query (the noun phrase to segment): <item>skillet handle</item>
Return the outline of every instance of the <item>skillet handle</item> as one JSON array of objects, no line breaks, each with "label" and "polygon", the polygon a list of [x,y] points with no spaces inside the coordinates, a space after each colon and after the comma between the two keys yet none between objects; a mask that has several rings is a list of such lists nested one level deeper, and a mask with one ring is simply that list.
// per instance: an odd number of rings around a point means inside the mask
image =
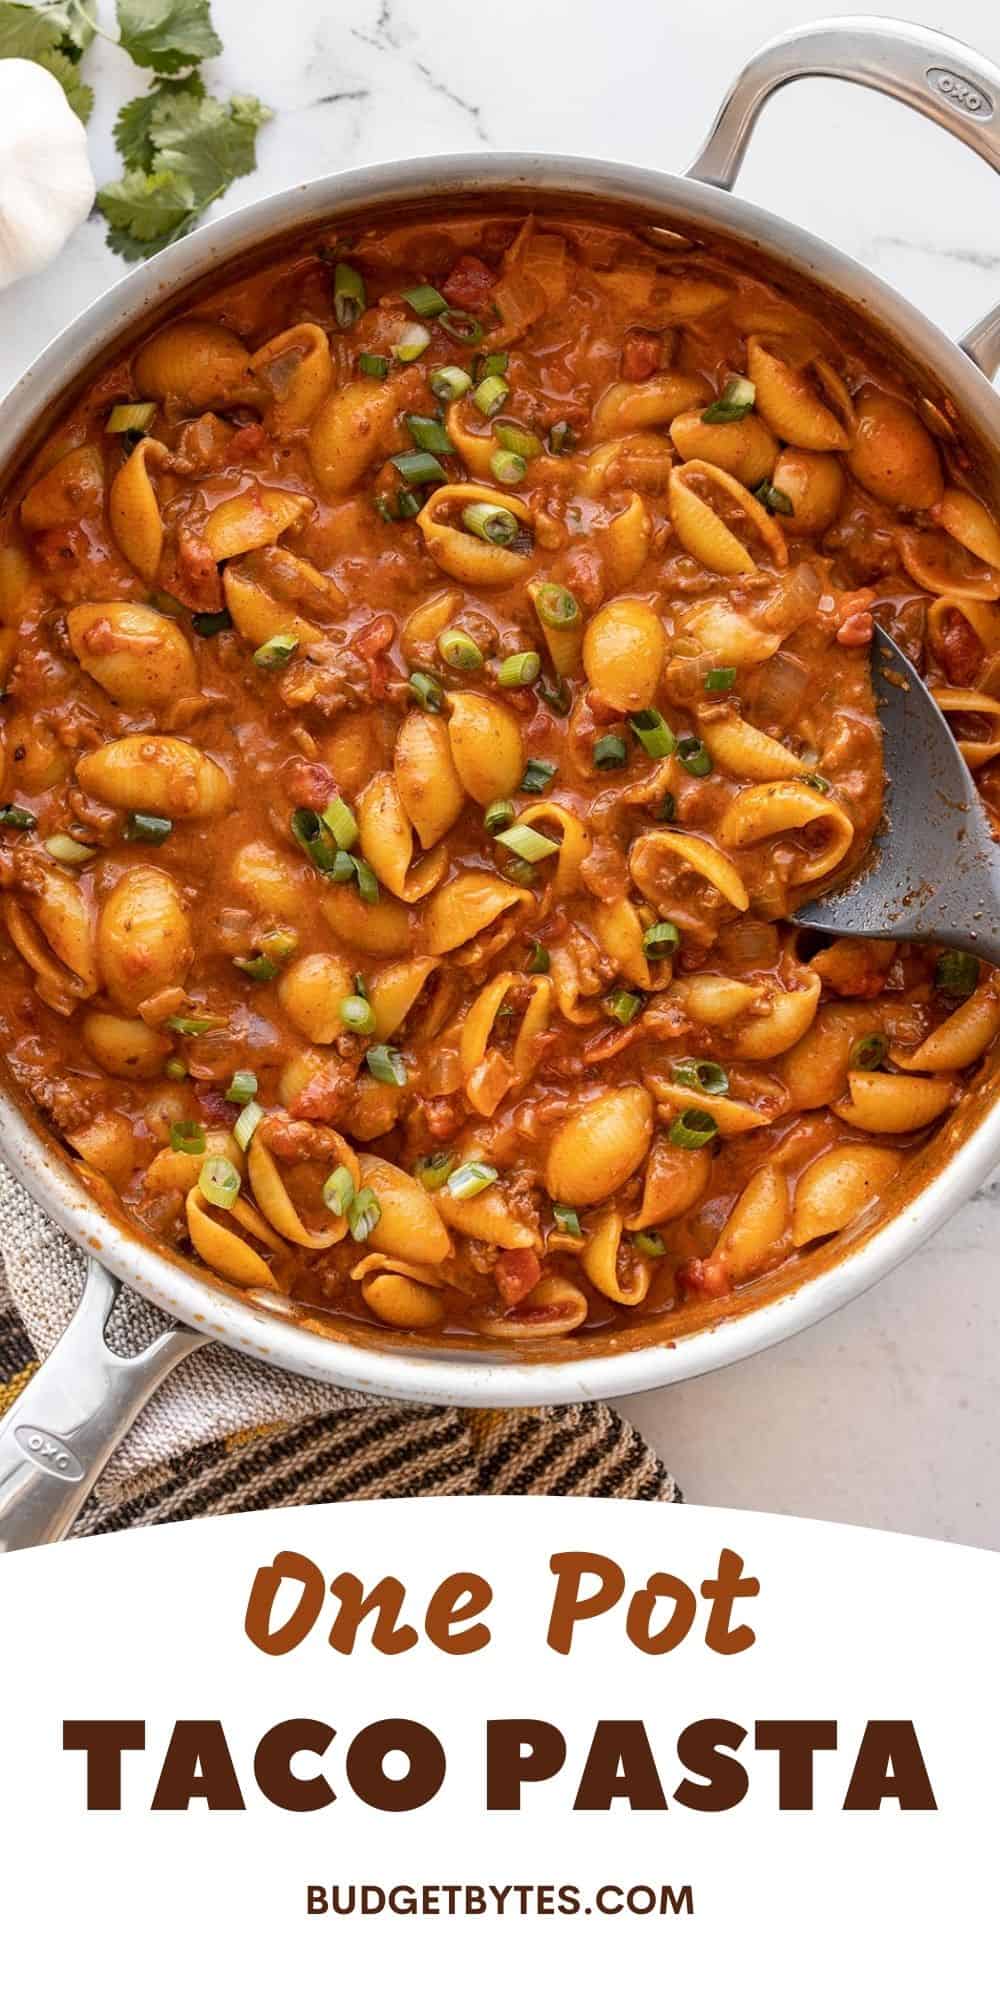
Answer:
[{"label": "skillet handle", "polygon": [[81,1302],[54,1350],[18,1397],[0,1431],[0,1553],[59,1540],[68,1532],[109,1458],[153,1392],[182,1359],[202,1344],[205,1337],[173,1328],[134,1359],[118,1358],[105,1344],[104,1332],[120,1286],[100,1264],[90,1261]]},{"label": "skillet handle", "polygon": [[[820,21],[777,37],[753,54],[725,98],[704,146],[688,170],[688,177],[729,191],[734,185],[760,112],[773,92],[804,77],[823,76],[856,83],[909,105],[958,138],[1000,173],[1000,68],[958,40],[925,27],[875,17],[844,17]],[[1000,364],[1000,305],[970,329],[959,345],[990,379]]]}]

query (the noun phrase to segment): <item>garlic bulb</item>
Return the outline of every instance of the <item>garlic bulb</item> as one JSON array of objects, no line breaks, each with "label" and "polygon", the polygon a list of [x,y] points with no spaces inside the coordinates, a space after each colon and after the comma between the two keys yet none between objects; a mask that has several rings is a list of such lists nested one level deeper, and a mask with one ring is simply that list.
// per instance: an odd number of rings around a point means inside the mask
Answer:
[{"label": "garlic bulb", "polygon": [[95,191],[84,129],[55,77],[36,63],[12,57],[0,62],[0,288],[45,267],[92,208]]}]

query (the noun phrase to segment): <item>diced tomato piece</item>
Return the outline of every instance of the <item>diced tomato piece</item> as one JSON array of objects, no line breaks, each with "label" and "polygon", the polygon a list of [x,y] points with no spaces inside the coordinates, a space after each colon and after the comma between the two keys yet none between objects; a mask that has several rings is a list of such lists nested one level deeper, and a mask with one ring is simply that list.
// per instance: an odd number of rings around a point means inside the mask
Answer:
[{"label": "diced tomato piece", "polygon": [[450,1138],[464,1121],[465,1113],[461,1104],[448,1097],[440,1096],[424,1100],[422,1107],[427,1130],[434,1139],[443,1140]]},{"label": "diced tomato piece", "polygon": [[450,306],[475,314],[488,303],[496,280],[496,273],[477,256],[463,253],[440,288]]},{"label": "diced tomato piece", "polygon": [[268,435],[263,425],[258,422],[253,422],[236,428],[226,445],[225,456],[228,462],[236,462],[256,456],[264,447],[268,440]]},{"label": "diced tomato piece", "polygon": [[873,636],[873,619],[870,612],[857,611],[843,621],[836,634],[837,643],[846,648],[869,646]]},{"label": "diced tomato piece", "polygon": [[710,1258],[695,1258],[680,1266],[677,1273],[678,1282],[686,1292],[712,1299],[726,1297],[732,1288],[730,1276],[721,1260]]},{"label": "diced tomato piece", "polygon": [[501,1297],[508,1307],[516,1305],[530,1293],[541,1277],[541,1261],[532,1249],[512,1249],[501,1252],[494,1268],[495,1282]]},{"label": "diced tomato piece", "polygon": [[320,812],[328,805],[335,787],[331,773],[326,766],[303,758],[293,758],[285,765],[283,774],[286,792],[294,805]]},{"label": "diced tomato piece", "polygon": [[978,637],[964,616],[952,613],[945,621],[938,643],[948,679],[953,685],[968,686],[974,680],[983,658],[983,647]]},{"label": "diced tomato piece", "polygon": [[655,373],[660,364],[662,349],[661,334],[637,328],[627,331],[624,339],[621,356],[620,373],[622,379],[629,382],[643,382]]},{"label": "diced tomato piece", "polygon": [[387,650],[392,643],[395,636],[395,621],[391,614],[383,613],[372,620],[355,634],[352,643],[354,650],[369,661]]}]

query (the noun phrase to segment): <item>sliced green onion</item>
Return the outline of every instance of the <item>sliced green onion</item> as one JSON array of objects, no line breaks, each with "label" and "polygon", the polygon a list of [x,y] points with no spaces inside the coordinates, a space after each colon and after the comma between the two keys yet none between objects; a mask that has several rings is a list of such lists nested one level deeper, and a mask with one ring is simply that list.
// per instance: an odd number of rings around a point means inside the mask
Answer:
[{"label": "sliced green onion", "polygon": [[492,455],[490,461],[490,470],[494,478],[503,485],[514,486],[520,483],[527,471],[527,463],[519,454],[504,450],[497,450]]},{"label": "sliced green onion", "polygon": [[265,1115],[261,1106],[254,1101],[250,1101],[243,1108],[233,1127],[233,1137],[244,1152],[248,1149],[254,1133]]},{"label": "sliced green onion", "polygon": [[501,375],[493,374],[483,378],[473,392],[472,401],[483,416],[489,418],[497,414],[507,401],[510,393],[509,386]]},{"label": "sliced green onion", "polygon": [[325,874],[332,874],[337,862],[339,850],[334,836],[319,814],[309,808],[296,808],[291,817],[290,828],[293,836],[319,871]]},{"label": "sliced green onion", "polygon": [[356,993],[362,998],[366,999],[370,998],[370,993],[366,980],[362,974],[358,973],[354,977],[354,988]]},{"label": "sliced green onion", "polygon": [[398,494],[396,502],[396,514],[398,519],[403,520],[415,518],[419,513],[423,504],[419,491],[403,490]]},{"label": "sliced green onion", "polygon": [[448,1194],[456,1201],[463,1201],[472,1198],[499,1179],[497,1169],[486,1162],[471,1161],[458,1166],[449,1176],[446,1185]]},{"label": "sliced green onion", "polygon": [[198,636],[206,638],[215,636],[221,632],[232,628],[232,619],[228,609],[213,613],[197,613],[192,615],[191,621],[193,629]]},{"label": "sliced green onion", "polygon": [[415,312],[424,317],[436,317],[447,310],[448,302],[433,285],[422,283],[412,287],[403,289],[402,296]]},{"label": "sliced green onion", "polygon": [[224,1028],[226,1024],[225,1018],[218,1016],[186,1017],[175,1013],[167,1017],[164,1025],[172,1031],[185,1036],[196,1037]]},{"label": "sliced green onion", "polygon": [[505,871],[509,879],[524,887],[531,887],[536,881],[536,871],[533,865],[516,855],[510,858],[505,864]]},{"label": "sliced green onion", "polygon": [[673,1078],[676,1085],[714,1095],[723,1095],[729,1092],[729,1077],[725,1069],[714,1060],[686,1059],[673,1064]]},{"label": "sliced green onion", "polygon": [[171,1122],[169,1135],[171,1149],[176,1152],[193,1156],[203,1154],[206,1149],[206,1135],[204,1126],[200,1122],[192,1120]]},{"label": "sliced green onion", "polygon": [[830,783],[821,773],[811,772],[801,781],[811,788],[822,794],[828,794],[831,789]]},{"label": "sliced green onion", "polygon": [[224,1210],[232,1210],[239,1196],[241,1185],[241,1176],[238,1170],[227,1157],[214,1155],[206,1159],[199,1172],[198,1187],[207,1202]]},{"label": "sliced green onion", "polygon": [[544,625],[554,629],[565,629],[574,626],[580,620],[580,608],[576,599],[569,590],[553,582],[545,582],[531,592],[538,617]]},{"label": "sliced green onion", "polygon": [[680,943],[680,933],[676,925],[669,921],[665,920],[651,925],[643,934],[642,944],[644,955],[650,961],[662,960],[670,956]]},{"label": "sliced green onion", "polygon": [[794,515],[794,506],[789,495],[765,478],[753,490],[753,495],[765,508],[769,513],[790,516]]},{"label": "sliced green onion", "polygon": [[429,376],[429,386],[432,393],[438,400],[447,403],[457,400],[472,388],[472,380],[465,370],[451,365],[434,369]]},{"label": "sliced green onion", "polygon": [[236,968],[259,983],[266,983],[274,979],[278,974],[280,967],[267,953],[261,951],[248,956],[240,955],[234,956],[232,962]]},{"label": "sliced green onion", "polygon": [[464,508],[461,517],[463,526],[468,532],[493,545],[508,546],[516,539],[519,532],[519,524],[515,516],[507,509],[492,503],[477,502]]},{"label": "sliced green onion", "polygon": [[666,1250],[666,1245],[662,1236],[658,1231],[639,1231],[632,1236],[631,1241],[636,1251],[649,1258],[658,1258],[664,1255]]},{"label": "sliced green onion", "polygon": [[424,672],[416,672],[409,677],[408,686],[411,697],[426,713],[436,713],[442,709],[444,693],[441,683],[433,676]]},{"label": "sliced green onion", "polygon": [[550,968],[550,955],[547,949],[537,941],[532,941],[532,946],[526,969],[529,974],[543,974],[548,972]]},{"label": "sliced green onion", "polygon": [[131,812],[128,817],[124,831],[125,841],[157,845],[162,844],[169,836],[173,829],[173,822],[170,818],[138,812]]},{"label": "sliced green onion", "polygon": [[934,984],[939,991],[951,997],[968,997],[975,991],[978,981],[978,961],[972,954],[961,950],[946,950],[940,954],[935,965]]},{"label": "sliced green onion", "polygon": [[606,1011],[623,1026],[628,1026],[639,1013],[643,1005],[642,996],[624,989],[615,989],[604,999],[603,1004]]},{"label": "sliced green onion", "polygon": [[446,482],[447,476],[439,461],[432,453],[422,450],[414,450],[393,455],[390,462],[394,465],[408,485],[417,487]]},{"label": "sliced green onion", "polygon": [[540,833],[536,828],[518,823],[496,835],[498,842],[507,848],[519,858],[533,864],[550,857],[559,851],[559,843]]},{"label": "sliced green onion", "polygon": [[188,1075],[187,1065],[179,1058],[172,1056],[164,1063],[164,1076],[173,1081],[184,1081]]},{"label": "sliced green onion", "polygon": [[190,615],[187,606],[169,592],[156,590],[152,594],[151,601],[154,607],[159,610],[165,615],[173,617]]},{"label": "sliced green onion", "polygon": [[849,1061],[850,1067],[866,1070],[877,1070],[882,1067],[888,1055],[889,1047],[888,1038],[883,1034],[875,1032],[864,1036],[854,1043],[850,1050]]},{"label": "sliced green onion", "polygon": [[403,328],[398,341],[393,346],[392,351],[394,358],[403,363],[410,363],[419,359],[429,345],[431,338],[430,330],[418,322],[409,322]]},{"label": "sliced green onion", "polygon": [[372,1189],[368,1187],[362,1187],[350,1202],[347,1211],[350,1233],[353,1240],[358,1243],[363,1243],[368,1239],[381,1219],[382,1211],[381,1206]]},{"label": "sliced green onion", "polygon": [[705,674],[704,685],[706,692],[722,692],[731,688],[736,680],[736,669],[732,667],[715,667]]},{"label": "sliced green onion", "polygon": [[370,1036],[376,1029],[376,1014],[369,1000],[359,995],[345,997],[340,1003],[339,1012],[345,1027],[355,1033]]},{"label": "sliced green onion", "polygon": [[627,763],[628,751],[626,743],[620,735],[612,732],[596,740],[593,747],[593,763],[597,769],[612,769],[624,767]]},{"label": "sliced green onion", "polygon": [[556,675],[552,676],[543,673],[537,688],[537,692],[555,714],[562,716],[568,714],[572,704],[572,694],[569,684],[562,676]]},{"label": "sliced green onion", "polygon": [[509,354],[505,352],[498,352],[488,356],[482,356],[477,358],[475,366],[477,383],[488,377],[506,375],[509,365]]},{"label": "sliced green onion", "polygon": [[373,353],[361,353],[358,357],[358,364],[359,370],[363,375],[378,379],[385,379],[389,374],[390,363],[387,357]]},{"label": "sliced green onion", "polygon": [[450,336],[463,345],[475,345],[483,338],[483,328],[479,320],[469,313],[450,308],[438,315],[438,323]]},{"label": "sliced green onion", "polygon": [[686,736],[677,741],[676,752],[678,760],[690,775],[700,777],[708,776],[714,767],[710,753],[698,737]]},{"label": "sliced green onion", "polygon": [[257,1095],[258,1088],[258,1079],[254,1072],[247,1070],[237,1070],[233,1075],[225,1096],[227,1102],[244,1105]]},{"label": "sliced green onion", "polygon": [[297,931],[288,928],[270,930],[263,935],[260,941],[261,948],[276,962],[280,964],[289,958],[297,948],[299,940]]},{"label": "sliced green onion", "polygon": [[721,424],[733,422],[746,416],[753,408],[756,396],[755,386],[747,377],[733,375],[727,383],[720,397],[701,412],[701,420],[710,424]]},{"label": "sliced green onion", "polygon": [[571,453],[578,444],[578,435],[572,426],[565,420],[560,420],[549,430],[548,443],[549,451],[556,455]]},{"label": "sliced green onion", "polygon": [[669,1143],[686,1150],[698,1150],[707,1144],[717,1135],[718,1125],[710,1113],[697,1109],[686,1109],[671,1124],[668,1130]]},{"label": "sliced green onion", "polygon": [[672,754],[676,746],[676,740],[672,731],[656,708],[647,708],[634,713],[629,717],[632,729],[642,746],[651,757],[662,759]]},{"label": "sliced green onion", "polygon": [[484,826],[487,833],[497,835],[512,824],[516,816],[516,809],[514,803],[508,799],[493,801],[486,809],[484,816]]},{"label": "sliced green onion", "polygon": [[661,796],[658,817],[661,822],[672,823],[676,815],[676,801],[673,792],[667,791]]},{"label": "sliced green onion", "polygon": [[340,848],[350,850],[358,839],[359,829],[354,815],[344,799],[338,794],[334,794],[321,816],[324,823],[329,829]]},{"label": "sliced green onion", "polygon": [[506,419],[495,422],[494,431],[498,444],[505,450],[514,453],[527,463],[539,456],[542,450],[542,443],[531,430],[511,420]]},{"label": "sliced green onion", "polygon": [[369,1071],[377,1081],[401,1087],[407,1082],[407,1071],[403,1057],[397,1049],[385,1044],[377,1044],[368,1049],[365,1060]]},{"label": "sliced green onion", "polygon": [[351,859],[353,864],[357,891],[362,901],[370,905],[377,904],[380,898],[378,879],[368,862],[352,855]]},{"label": "sliced green onion", "polygon": [[298,649],[299,641],[292,635],[280,632],[256,649],[253,654],[253,661],[256,666],[267,669],[278,669],[287,664],[294,656]]},{"label": "sliced green onion", "polygon": [[106,434],[120,434],[124,433],[143,434],[150,430],[156,418],[158,406],[155,402],[118,403],[111,408],[105,426]]},{"label": "sliced green onion", "polygon": [[577,1210],[570,1205],[556,1202],[553,1206],[553,1217],[557,1227],[565,1233],[577,1239],[582,1238],[582,1230]]},{"label": "sliced green onion", "polygon": [[366,304],[366,291],[364,281],[360,273],[349,264],[338,261],[334,271],[334,311],[338,326],[345,330],[354,326],[365,310]]},{"label": "sliced green onion", "polygon": [[414,1175],[421,1185],[430,1192],[438,1191],[446,1182],[452,1170],[454,1155],[446,1152],[441,1152],[419,1158],[413,1168]]},{"label": "sliced green onion", "polygon": [[548,760],[544,759],[529,759],[519,788],[523,793],[540,794],[545,791],[557,773],[557,765]]},{"label": "sliced green onion", "polygon": [[446,430],[438,418],[419,414],[407,414],[405,421],[415,445],[427,452],[434,454],[442,453],[448,455],[454,448]]},{"label": "sliced green onion", "polygon": [[0,807],[0,826],[22,831],[31,831],[37,826],[36,816],[27,809],[11,804]]},{"label": "sliced green onion", "polygon": [[448,628],[437,637],[437,650],[443,663],[454,670],[467,671],[478,671],[483,666],[483,654],[473,639],[458,628]]},{"label": "sliced green onion", "polygon": [[44,845],[46,850],[53,859],[68,866],[81,865],[94,857],[98,850],[94,846],[85,845],[66,833],[58,833],[45,840]]},{"label": "sliced green onion", "polygon": [[353,1178],[348,1168],[342,1165],[333,1170],[323,1185],[322,1198],[325,1205],[338,1217],[344,1216],[355,1197],[356,1191]]},{"label": "sliced green onion", "polygon": [[497,681],[499,686],[510,688],[527,687],[537,680],[541,671],[541,660],[539,654],[533,651],[524,651],[510,656],[501,663],[497,671]]}]

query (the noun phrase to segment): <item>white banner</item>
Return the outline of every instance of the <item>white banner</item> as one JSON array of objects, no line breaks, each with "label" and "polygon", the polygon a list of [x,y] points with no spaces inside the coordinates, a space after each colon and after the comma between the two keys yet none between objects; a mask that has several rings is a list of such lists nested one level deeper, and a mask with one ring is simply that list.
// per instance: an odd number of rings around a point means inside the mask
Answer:
[{"label": "white banner", "polygon": [[1000,1642],[1000,1556],[796,1519],[617,1502],[451,1499],[305,1508],[137,1532],[12,1556],[0,1565],[3,1701],[0,1796],[4,1822],[2,1988],[12,1994],[63,1989],[113,2000],[236,1992],[250,2000],[284,1991],[499,1995],[605,1995],[643,1974],[663,1993],[786,1996],[983,1993],[995,1954],[996,1677]]}]

